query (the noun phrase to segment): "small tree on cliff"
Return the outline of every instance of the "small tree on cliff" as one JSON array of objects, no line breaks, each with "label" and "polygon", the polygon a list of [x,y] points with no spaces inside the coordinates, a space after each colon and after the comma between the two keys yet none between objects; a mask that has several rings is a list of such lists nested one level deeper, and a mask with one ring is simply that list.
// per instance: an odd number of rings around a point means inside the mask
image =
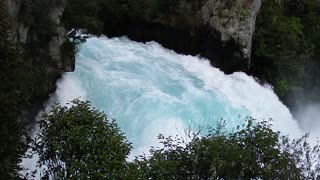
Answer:
[{"label": "small tree on cliff", "polygon": [[77,100],[73,100],[70,104],[71,107],[63,107],[59,105],[54,105],[49,113],[44,115],[39,123],[40,129],[36,139],[35,146],[36,150],[39,155],[38,165],[43,168],[41,173],[43,178],[64,179],[118,179],[125,176],[126,168],[126,158],[130,151],[131,145],[126,139],[113,119],[109,120],[107,116],[91,107],[88,102],[84,102]]}]

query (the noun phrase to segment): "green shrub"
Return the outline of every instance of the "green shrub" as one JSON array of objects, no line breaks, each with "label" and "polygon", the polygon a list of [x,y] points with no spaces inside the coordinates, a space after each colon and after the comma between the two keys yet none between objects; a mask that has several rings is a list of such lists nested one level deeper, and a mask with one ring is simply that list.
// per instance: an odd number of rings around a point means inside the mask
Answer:
[{"label": "green shrub", "polygon": [[[246,125],[240,128],[235,132],[225,134],[218,130],[214,130],[211,134],[205,137],[200,137],[197,135],[191,135],[191,142],[186,142],[179,138],[159,136],[160,141],[164,146],[161,148],[151,148],[151,156],[141,156],[135,160],[132,166],[138,170],[132,173],[137,174],[137,179],[310,179],[320,178],[319,163],[319,145],[312,149],[306,141],[307,135],[298,140],[291,141],[286,137],[281,136],[279,132],[275,132],[271,129],[271,125],[267,121],[258,123],[253,119],[249,118]],[[312,169],[312,165],[316,165],[317,169]]]},{"label": "green shrub", "polygon": [[39,155],[39,162],[40,167],[46,166],[42,171],[45,177],[56,179],[92,179],[118,179],[125,176],[126,168],[126,158],[130,151],[131,146],[127,141],[125,137],[120,131],[114,119],[108,120],[107,116],[91,107],[88,102],[84,102],[77,100],[70,102],[70,107],[63,107],[59,105],[55,105],[49,113],[43,115],[39,123],[40,129],[35,144],[36,151]]}]

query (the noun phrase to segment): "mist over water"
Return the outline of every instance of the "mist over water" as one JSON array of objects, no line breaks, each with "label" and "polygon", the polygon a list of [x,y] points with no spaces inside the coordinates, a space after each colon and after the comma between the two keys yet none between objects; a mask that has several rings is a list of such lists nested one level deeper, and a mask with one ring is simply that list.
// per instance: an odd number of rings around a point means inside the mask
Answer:
[{"label": "mist over water", "polygon": [[157,146],[157,136],[160,132],[165,135],[183,135],[184,129],[188,127],[195,131],[200,127],[204,128],[215,125],[222,118],[226,121],[228,130],[242,124],[245,116],[251,116],[260,120],[266,120],[270,118],[274,119],[274,129],[295,137],[299,136],[301,132],[298,124],[293,118],[287,107],[281,103],[270,87],[264,87],[260,85],[251,77],[239,72],[230,75],[226,75],[218,69],[211,67],[208,60],[192,56],[180,55],[154,42],[149,42],[145,44],[132,41],[126,38],[91,38],[81,46],[80,53],[77,59],[75,72],[65,73],[57,85],[57,90],[50,101],[56,101],[63,104],[73,99],[78,98],[91,101],[92,105],[115,119],[134,147],[132,156],[147,152],[150,146]]},{"label": "mist over water", "polygon": [[319,139],[317,138],[320,137],[320,103],[302,103],[301,102],[300,107],[296,108],[299,109],[295,112],[295,116],[302,130],[306,133],[310,133],[310,143],[313,145],[315,145]]}]

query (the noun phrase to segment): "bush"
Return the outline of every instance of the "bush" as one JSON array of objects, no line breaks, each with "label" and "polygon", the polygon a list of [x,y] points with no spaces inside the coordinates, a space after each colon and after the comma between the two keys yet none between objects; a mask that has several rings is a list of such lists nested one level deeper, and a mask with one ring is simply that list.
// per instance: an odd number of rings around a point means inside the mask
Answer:
[{"label": "bush", "polygon": [[48,114],[44,114],[39,124],[40,129],[36,139],[35,145],[36,151],[39,155],[39,161],[38,163],[40,167],[47,167],[42,169],[43,176],[46,178],[61,179],[86,179],[90,178],[97,179],[118,179],[125,176],[126,168],[126,158],[130,151],[131,147],[113,119],[109,120],[107,116],[91,107],[88,102],[84,102],[75,100],[70,103],[70,107],[63,107],[59,105],[52,106],[52,110]]},{"label": "bush", "polygon": [[[246,126],[239,128],[234,132],[225,134],[220,130],[215,130],[206,137],[200,137],[196,135],[190,136],[194,138],[188,144],[180,138],[158,136],[164,148],[151,148],[151,157],[141,156],[136,159],[132,166],[138,169],[135,173],[139,179],[314,179],[320,177],[319,160],[319,145],[312,149],[306,141],[307,135],[296,141],[291,141],[286,137],[282,137],[279,132],[275,132],[271,129],[271,125],[267,121],[258,123],[253,119],[249,118]],[[311,169],[313,164],[318,168]]]}]

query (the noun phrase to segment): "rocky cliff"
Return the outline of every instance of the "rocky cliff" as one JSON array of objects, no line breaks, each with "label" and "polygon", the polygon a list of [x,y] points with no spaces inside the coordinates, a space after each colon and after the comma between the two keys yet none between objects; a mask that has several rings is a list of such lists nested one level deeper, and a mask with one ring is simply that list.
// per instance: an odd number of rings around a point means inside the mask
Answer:
[{"label": "rocky cliff", "polygon": [[[31,8],[39,8],[42,6],[36,3],[42,3],[40,2],[33,1],[15,0],[5,0],[5,4],[7,8],[11,24],[11,28],[9,32],[9,36],[12,41],[18,42],[22,44],[30,44],[34,42],[39,40],[39,37],[42,32],[37,32],[41,28],[29,27],[32,26],[37,26],[38,23],[44,23],[42,22],[36,22],[36,17],[31,17],[34,15]],[[49,40],[44,44],[46,45],[41,47],[42,51],[48,53],[50,58],[48,64],[54,64],[54,68],[59,68],[56,70],[65,71],[74,71],[73,62],[74,60],[71,56],[69,60],[63,58],[62,49],[64,44],[67,40],[66,31],[62,24],[60,19],[61,19],[66,3],[64,0],[57,0],[51,3],[51,7],[47,7],[48,12],[43,12],[42,14],[46,15],[48,20],[49,20],[48,24],[52,25],[52,31],[47,38]],[[29,13],[27,18],[31,18],[35,20],[34,24],[26,23],[21,19],[26,18],[20,16],[26,16],[25,12]]]},{"label": "rocky cliff", "polygon": [[10,24],[9,35],[9,39],[18,45],[20,56],[24,63],[21,64],[20,71],[21,74],[16,75],[19,85],[28,97],[32,105],[28,111],[31,119],[42,106],[42,103],[47,99],[49,94],[55,91],[55,86],[56,82],[60,77],[63,72],[74,70],[74,64],[75,60],[73,52],[67,52],[63,49],[67,43],[66,31],[60,20],[66,4],[64,0],[43,1],[39,0],[4,0],[4,4],[6,8]]},{"label": "rocky cliff", "polygon": [[218,30],[221,34],[221,41],[225,42],[231,39],[235,40],[239,44],[241,49],[244,56],[250,60],[252,45],[252,38],[255,28],[255,23],[257,15],[261,6],[261,0],[208,0],[202,7],[200,12],[201,16],[202,22],[206,24],[210,24],[211,28]]}]

